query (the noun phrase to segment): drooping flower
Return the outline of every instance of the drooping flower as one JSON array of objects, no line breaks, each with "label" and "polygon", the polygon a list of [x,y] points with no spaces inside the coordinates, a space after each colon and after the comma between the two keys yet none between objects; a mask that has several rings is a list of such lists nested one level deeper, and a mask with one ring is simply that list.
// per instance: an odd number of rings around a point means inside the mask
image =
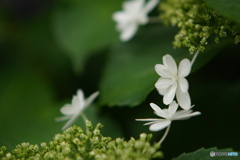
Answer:
[{"label": "drooping flower", "polygon": [[192,112],[192,110],[183,110],[177,111],[178,107],[178,105],[174,100],[169,106],[167,109],[161,109],[160,107],[153,103],[150,103],[151,108],[153,109],[155,114],[160,117],[163,117],[161,118],[140,119],[135,119],[138,121],[151,121],[145,124],[146,125],[150,125],[150,131],[159,131],[165,128],[170,125],[171,125],[171,122],[175,120],[184,120],[190,118],[190,117],[200,115],[201,113],[197,111],[198,112]]},{"label": "drooping flower", "polygon": [[79,116],[84,110],[87,106],[88,107],[99,94],[99,92],[95,92],[85,100],[84,98],[84,94],[82,90],[80,88],[77,92],[77,95],[74,95],[71,104],[65,104],[60,110],[60,112],[65,116],[61,117],[55,119],[58,121],[65,120],[69,119],[65,125],[64,125],[62,129],[64,130],[65,129],[72,125],[72,124]]},{"label": "drooping flower", "polygon": [[147,14],[158,4],[159,0],[152,0],[148,1],[145,5],[145,0],[130,0],[132,1],[127,1],[123,3],[123,9],[125,10],[116,12],[113,14],[113,18],[117,23],[117,29],[121,32],[120,39],[123,41],[127,41],[131,39],[133,37],[137,30],[139,25],[142,25],[147,24],[148,20]]},{"label": "drooping flower", "polygon": [[161,76],[155,84],[155,86],[160,94],[164,96],[163,99],[163,103],[167,105],[171,103],[176,95],[176,100],[177,98],[178,103],[182,108],[187,110],[189,109],[191,105],[191,101],[190,96],[188,91],[189,87],[188,80],[184,77],[188,76],[191,70],[192,64],[189,59],[186,58],[181,61],[178,67],[178,69],[175,60],[173,59],[171,55],[167,54],[167,55],[163,56],[163,65],[161,64],[156,64],[155,69],[157,73]]},{"label": "drooping flower", "polygon": [[192,110],[183,110],[177,111],[178,107],[178,105],[174,100],[169,106],[167,109],[161,109],[160,107],[153,103],[150,103],[151,108],[153,109],[155,114],[160,117],[163,117],[161,118],[157,118],[139,119],[135,119],[138,121],[149,121],[143,125],[150,125],[149,129],[151,130],[149,131],[159,131],[167,127],[167,129],[161,140],[158,142],[161,144],[167,135],[169,131],[172,121],[177,120],[185,120],[190,118],[194,116],[200,115],[201,113],[197,111],[198,112],[192,112]]}]

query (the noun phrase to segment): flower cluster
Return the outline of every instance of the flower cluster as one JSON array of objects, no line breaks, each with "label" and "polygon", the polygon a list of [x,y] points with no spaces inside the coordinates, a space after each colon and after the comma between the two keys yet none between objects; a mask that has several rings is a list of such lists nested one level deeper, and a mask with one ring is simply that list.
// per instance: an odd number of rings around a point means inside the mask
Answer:
[{"label": "flower cluster", "polygon": [[162,152],[156,151],[161,147],[157,143],[152,145],[150,142],[152,136],[144,133],[140,135],[140,139],[136,140],[132,138],[128,141],[118,138],[112,141],[110,137],[105,137],[101,134],[100,130],[103,126],[101,124],[97,124],[95,128],[90,121],[86,121],[86,132],[79,127],[75,126],[71,127],[66,130],[61,134],[55,135],[54,140],[47,143],[43,142],[40,146],[38,145],[33,145],[28,143],[24,143],[17,145],[15,149],[11,152],[7,152],[6,146],[0,147],[0,159],[6,160],[27,159],[42,160],[51,159],[66,160],[77,159],[81,160],[86,159],[106,160],[133,159],[139,159],[149,160],[153,158],[158,158],[162,157]]},{"label": "flower cluster", "polygon": [[145,0],[130,0],[132,1],[127,1],[123,3],[123,11],[119,11],[113,14],[113,18],[117,23],[117,28],[120,32],[121,31],[120,39],[123,41],[127,41],[131,39],[133,37],[137,30],[139,25],[143,25],[147,24],[149,19],[147,15],[154,7],[158,4],[159,0],[152,0],[148,1],[145,5]]},{"label": "flower cluster", "polygon": [[191,70],[191,63],[189,59],[183,59],[180,63],[178,69],[176,63],[173,58],[169,55],[165,55],[164,57],[163,55],[163,65],[158,63],[155,67],[156,72],[161,76],[155,85],[155,86],[161,95],[164,95],[163,103],[167,105],[171,103],[176,95],[177,100],[180,106],[184,109],[189,109],[191,105],[191,102],[190,97],[188,91],[189,86],[188,82],[185,77],[188,76]]},{"label": "flower cluster", "polygon": [[240,43],[240,28],[239,24],[222,15],[218,12],[210,7],[202,0],[166,0],[161,3],[160,7],[161,13],[160,17],[163,22],[168,25],[176,26],[180,28],[179,32],[175,35],[175,40],[173,43],[174,47],[180,48],[181,47],[187,47],[191,53],[195,52],[199,49],[204,52],[205,46],[209,43],[212,38],[217,44],[220,39],[228,36],[234,38],[235,43]]},{"label": "flower cluster", "polygon": [[[162,109],[154,103],[150,103],[150,105],[156,115],[163,118],[135,119],[138,121],[149,121],[144,125],[150,125],[150,131],[159,131],[167,127],[167,129],[163,137],[159,142],[161,144],[165,138],[168,133],[172,120],[182,120],[187,119],[193,116],[196,116],[202,114],[199,112],[193,112],[191,109],[191,102],[190,97],[188,92],[189,86],[188,82],[185,77],[189,75],[192,66],[199,51],[197,51],[191,63],[190,59],[183,59],[180,63],[178,69],[176,63],[172,56],[167,54],[168,55],[163,56],[163,64],[157,64],[155,67],[156,72],[161,76],[157,82],[156,82],[155,86],[159,93],[164,96],[163,103],[167,105],[170,104],[167,109]],[[183,110],[177,111],[178,105],[174,99],[175,95],[179,104]]]}]

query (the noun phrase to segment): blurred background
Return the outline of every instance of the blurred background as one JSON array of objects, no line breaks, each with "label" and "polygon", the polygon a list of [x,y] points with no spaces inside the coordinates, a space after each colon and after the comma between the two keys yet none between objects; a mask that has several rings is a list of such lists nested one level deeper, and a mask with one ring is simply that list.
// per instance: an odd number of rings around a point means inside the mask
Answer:
[{"label": "blurred background", "polygon": [[[150,101],[162,106],[162,99],[153,87],[158,77],[153,68],[156,63],[161,63],[161,57],[168,53],[173,54],[178,61],[183,57],[191,57],[185,48],[174,50],[171,43],[177,30],[170,27],[164,27],[160,24],[149,25],[140,28],[139,33],[134,39],[127,43],[121,43],[118,39],[119,34],[115,29],[115,24],[111,18],[112,13],[121,9],[122,0],[113,1],[109,0],[99,1],[75,0],[0,0],[0,142],[0,146],[5,145],[10,151],[19,143],[23,142],[38,143],[45,141],[50,141],[55,134],[60,132],[64,122],[54,122],[55,118],[61,116],[59,109],[66,103],[70,103],[72,97],[76,92],[78,88],[82,88],[87,96],[99,89],[101,94],[94,105],[85,110],[89,120],[95,123],[100,122],[104,124],[103,135],[114,137],[123,137],[127,140],[131,137],[138,138],[139,134],[143,132],[150,133],[147,126],[143,126],[143,123],[134,121],[138,118],[156,118],[149,106]],[[240,151],[240,107],[238,99],[240,95],[240,76],[239,72],[240,46],[229,43],[231,39],[219,45],[212,45],[197,59],[194,71],[188,78],[190,85],[190,93],[195,110],[201,111],[202,115],[186,121],[180,121],[174,122],[166,139],[162,145],[166,160],[175,157],[184,152],[191,152],[203,147],[234,148],[232,149]],[[158,141],[165,131],[154,133],[154,141]],[[84,128],[83,122],[80,117],[76,123]]]}]

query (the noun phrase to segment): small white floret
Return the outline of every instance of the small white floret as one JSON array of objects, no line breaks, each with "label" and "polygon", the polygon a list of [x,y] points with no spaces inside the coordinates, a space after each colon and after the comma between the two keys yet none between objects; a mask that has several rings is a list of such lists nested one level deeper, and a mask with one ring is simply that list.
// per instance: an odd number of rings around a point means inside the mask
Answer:
[{"label": "small white floret", "polygon": [[122,41],[127,41],[131,39],[135,34],[137,30],[139,25],[144,25],[148,23],[148,19],[149,19],[147,15],[153,8],[155,8],[159,1],[160,0],[150,0],[146,3],[145,4],[145,0],[130,0],[132,1],[127,1],[123,3],[123,9],[122,11],[118,11],[113,14],[113,20],[117,22],[117,31],[118,29],[121,33],[120,38]]},{"label": "small white floret", "polygon": [[187,79],[185,77],[189,75],[191,70],[192,65],[189,59],[183,59],[180,63],[178,67],[175,61],[171,55],[167,54],[168,55],[163,56],[163,64],[156,64],[155,67],[156,72],[161,76],[156,83],[155,86],[160,94],[164,96],[163,99],[163,103],[167,105],[171,103],[173,100],[176,95],[176,97],[178,102],[181,107],[186,110],[190,109],[191,105],[191,101],[190,96],[188,92],[189,86]]},{"label": "small white floret", "polygon": [[72,125],[73,123],[80,115],[84,110],[84,109],[90,105],[99,94],[99,92],[95,92],[90,96],[86,99],[84,99],[84,94],[82,90],[80,88],[77,92],[77,95],[74,95],[71,104],[67,104],[63,106],[60,110],[60,112],[65,116],[57,118],[56,119],[57,121],[68,120],[66,124],[64,125],[62,129],[64,130],[65,129]]}]

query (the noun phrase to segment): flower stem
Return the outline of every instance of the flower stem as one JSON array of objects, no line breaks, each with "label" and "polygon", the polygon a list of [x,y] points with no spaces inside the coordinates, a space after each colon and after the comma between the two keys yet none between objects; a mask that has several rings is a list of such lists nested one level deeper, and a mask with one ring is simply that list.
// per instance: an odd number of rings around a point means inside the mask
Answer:
[{"label": "flower stem", "polygon": [[148,22],[151,23],[160,23],[161,21],[159,17],[149,17]]},{"label": "flower stem", "polygon": [[194,55],[194,56],[191,62],[191,64],[192,66],[195,61],[200,51],[200,49],[198,49]]},{"label": "flower stem", "polygon": [[169,125],[166,130],[163,136],[159,141],[158,143],[161,144],[163,142],[167,135],[170,129],[170,126],[172,125]]},{"label": "flower stem", "polygon": [[82,117],[86,123],[87,119],[88,120],[85,114],[83,113],[81,113]]}]

